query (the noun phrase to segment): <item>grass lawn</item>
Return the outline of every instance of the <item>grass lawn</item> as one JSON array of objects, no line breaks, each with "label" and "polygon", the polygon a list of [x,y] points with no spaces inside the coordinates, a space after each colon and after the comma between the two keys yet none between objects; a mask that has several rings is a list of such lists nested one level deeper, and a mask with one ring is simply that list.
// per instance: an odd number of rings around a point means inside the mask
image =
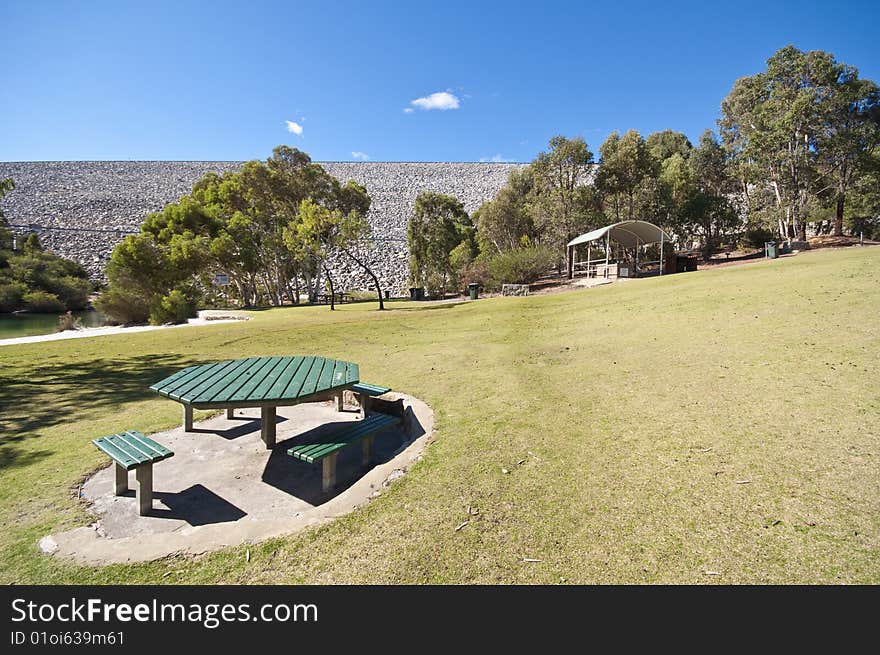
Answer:
[{"label": "grass lawn", "polygon": [[[523,298],[500,298],[453,305],[391,303],[383,314],[369,304],[266,310],[248,322],[0,348],[0,583],[880,583],[880,247],[816,252],[746,266],[620,283],[599,288]],[[424,398],[436,411],[437,432],[422,461],[372,503],[326,526],[250,547],[249,562],[242,546],[193,558],[179,556],[139,565],[84,569],[38,553],[37,542],[42,535],[91,522],[76,495],[78,482],[106,461],[89,439],[127,427],[147,433],[179,424],[181,407],[148,391],[149,384],[186,365],[232,357],[312,353],[359,362],[362,378]]]}]

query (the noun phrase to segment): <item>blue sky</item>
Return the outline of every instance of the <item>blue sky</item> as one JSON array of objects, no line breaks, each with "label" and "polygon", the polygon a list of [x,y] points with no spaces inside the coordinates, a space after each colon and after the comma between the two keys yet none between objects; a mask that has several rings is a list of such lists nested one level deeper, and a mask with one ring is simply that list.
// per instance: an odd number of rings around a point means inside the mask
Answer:
[{"label": "blue sky", "polygon": [[693,140],[717,119],[720,103],[736,79],[762,70],[767,59],[783,45],[826,50],[859,69],[862,76],[880,82],[880,2],[649,2],[279,2],[93,1],[0,0],[0,160],[240,160],[266,157],[282,142],[307,151],[315,160],[434,161],[531,160],[554,134],[584,137],[594,153],[610,131],[634,128],[645,134],[667,128],[683,131]]}]

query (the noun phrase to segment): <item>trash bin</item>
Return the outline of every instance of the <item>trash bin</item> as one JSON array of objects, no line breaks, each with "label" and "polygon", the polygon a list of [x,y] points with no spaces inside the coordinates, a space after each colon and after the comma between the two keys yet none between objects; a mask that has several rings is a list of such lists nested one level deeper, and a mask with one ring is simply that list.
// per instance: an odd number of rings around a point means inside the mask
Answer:
[{"label": "trash bin", "polygon": [[410,300],[424,300],[424,287],[413,287],[409,289],[410,293]]},{"label": "trash bin", "polygon": [[778,253],[777,244],[775,241],[765,242],[766,257],[772,259],[778,258]]},{"label": "trash bin", "polygon": [[384,296],[385,300],[391,299],[390,298],[390,291],[389,289],[385,289],[384,292]]},{"label": "trash bin", "polygon": [[475,300],[478,298],[479,284],[477,283],[470,283],[468,286],[470,298],[471,300]]}]

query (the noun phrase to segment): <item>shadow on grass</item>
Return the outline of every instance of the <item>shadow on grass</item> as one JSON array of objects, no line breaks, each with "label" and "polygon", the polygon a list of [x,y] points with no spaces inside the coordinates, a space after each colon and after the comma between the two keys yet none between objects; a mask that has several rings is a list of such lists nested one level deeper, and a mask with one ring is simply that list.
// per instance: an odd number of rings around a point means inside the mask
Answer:
[{"label": "shadow on grass", "polygon": [[385,311],[401,311],[405,312],[426,311],[452,308],[455,307],[466,304],[472,301],[466,300],[459,300],[461,301],[449,302],[440,301],[436,302],[429,302],[423,305],[415,303],[409,306],[401,307],[386,307]]},{"label": "shadow on grass", "polygon": [[[20,370],[0,374],[0,452],[2,456],[2,466],[23,466],[51,453],[51,451],[37,451],[15,445],[40,434],[41,430],[61,424],[74,422],[97,411],[113,415],[122,404],[159,397],[147,387],[183,367],[203,363],[199,360],[172,355],[157,354],[111,359],[100,359],[42,366],[36,365],[24,375]],[[120,425],[120,430],[131,427]]]}]

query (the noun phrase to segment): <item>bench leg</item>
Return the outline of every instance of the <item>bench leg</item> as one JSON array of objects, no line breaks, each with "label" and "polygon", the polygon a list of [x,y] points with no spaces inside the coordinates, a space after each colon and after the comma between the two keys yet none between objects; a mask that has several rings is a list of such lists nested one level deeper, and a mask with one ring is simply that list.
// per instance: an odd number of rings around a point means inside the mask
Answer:
[{"label": "bench leg", "polygon": [[139,515],[143,516],[148,514],[152,507],[152,463],[135,468],[136,482],[137,480],[136,497]]},{"label": "bench leg", "polygon": [[115,465],[115,487],[114,492],[116,496],[124,495],[128,490],[128,471],[123,467],[117,463]]},{"label": "bench leg", "polygon": [[226,411],[226,418],[229,419],[233,419],[234,417],[234,409],[232,408],[227,408]]},{"label": "bench leg", "polygon": [[364,466],[368,466],[373,463],[374,440],[374,436],[370,436],[362,439],[362,463]]},{"label": "bench leg", "polygon": [[371,396],[367,394],[361,393],[356,394],[360,408],[360,412],[361,418],[365,418],[369,411],[369,405]]},{"label": "bench leg", "polygon": [[275,446],[276,440],[276,407],[261,407],[261,436],[265,444],[267,449],[271,449]]},{"label": "bench leg", "polygon": [[337,457],[338,453],[334,452],[322,460],[323,468],[322,485],[322,489],[324,492],[328,492],[336,486],[336,471]]},{"label": "bench leg", "polygon": [[184,431],[189,432],[193,430],[193,410],[192,406],[188,405],[183,405],[183,415]]},{"label": "bench leg", "polygon": [[342,412],[344,407],[343,398],[343,392],[339,392],[335,394],[336,406],[336,412]]}]

